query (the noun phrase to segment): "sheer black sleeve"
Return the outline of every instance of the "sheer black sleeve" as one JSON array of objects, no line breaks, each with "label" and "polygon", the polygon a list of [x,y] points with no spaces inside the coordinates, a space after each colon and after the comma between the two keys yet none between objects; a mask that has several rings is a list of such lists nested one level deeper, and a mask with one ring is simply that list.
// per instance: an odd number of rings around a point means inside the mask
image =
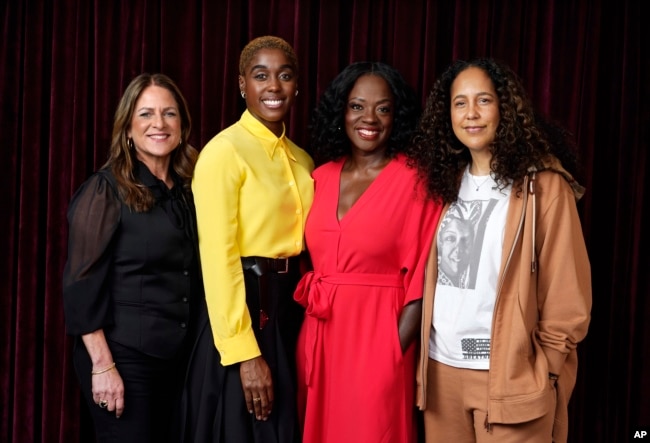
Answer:
[{"label": "sheer black sleeve", "polygon": [[103,174],[94,174],[80,187],[71,200],[67,215],[69,227],[68,256],[63,276],[63,300],[67,332],[71,335],[81,335],[100,329],[112,323],[110,297],[107,280],[112,260],[112,249],[113,239],[117,232],[120,221],[121,204],[115,192]]}]

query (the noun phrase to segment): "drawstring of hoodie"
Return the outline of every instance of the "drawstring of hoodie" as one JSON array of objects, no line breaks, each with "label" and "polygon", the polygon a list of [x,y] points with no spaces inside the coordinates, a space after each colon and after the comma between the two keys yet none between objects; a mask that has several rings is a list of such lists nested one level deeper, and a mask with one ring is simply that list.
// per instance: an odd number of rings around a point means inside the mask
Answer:
[{"label": "drawstring of hoodie", "polygon": [[541,164],[540,167],[532,166],[528,169],[529,174],[528,189],[528,194],[532,195],[533,203],[532,213],[533,217],[532,241],[531,262],[531,273],[536,273],[538,265],[536,254],[536,244],[535,240],[536,226],[536,194],[535,189],[536,175],[537,171],[550,170],[559,174],[569,183],[577,201],[584,195],[585,189],[584,187],[580,185],[570,173],[563,169],[561,163],[555,158],[553,158],[548,161]]},{"label": "drawstring of hoodie", "polygon": [[528,191],[531,196],[532,194],[532,218],[533,216],[532,225],[532,237],[531,260],[531,273],[535,273],[537,269],[536,248],[536,197],[535,190],[536,172],[533,172],[528,184]]}]

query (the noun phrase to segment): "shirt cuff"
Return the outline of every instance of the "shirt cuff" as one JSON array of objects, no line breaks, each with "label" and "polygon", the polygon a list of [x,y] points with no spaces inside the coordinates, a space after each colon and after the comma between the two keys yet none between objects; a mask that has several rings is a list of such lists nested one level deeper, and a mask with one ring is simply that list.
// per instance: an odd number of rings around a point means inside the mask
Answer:
[{"label": "shirt cuff", "polygon": [[215,343],[218,343],[217,348],[221,357],[221,365],[226,366],[249,360],[262,355],[253,332],[251,329],[236,336],[223,340],[217,340],[215,336]]}]

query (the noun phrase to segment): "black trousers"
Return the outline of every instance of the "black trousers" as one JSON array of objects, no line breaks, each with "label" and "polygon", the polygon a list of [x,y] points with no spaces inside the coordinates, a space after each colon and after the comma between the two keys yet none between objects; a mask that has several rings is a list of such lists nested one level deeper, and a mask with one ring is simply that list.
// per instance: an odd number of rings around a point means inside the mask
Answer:
[{"label": "black trousers", "polygon": [[92,363],[83,343],[78,339],[75,345],[74,362],[83,395],[87,402],[94,423],[97,443],[144,443],[177,442],[180,438],[174,434],[179,432],[180,393],[183,377],[182,356],[171,360],[152,357],[110,341],[109,347],[124,385],[124,394],[125,408],[122,416],[117,420],[115,413],[101,408],[93,402],[91,387],[92,379],[91,373]]}]

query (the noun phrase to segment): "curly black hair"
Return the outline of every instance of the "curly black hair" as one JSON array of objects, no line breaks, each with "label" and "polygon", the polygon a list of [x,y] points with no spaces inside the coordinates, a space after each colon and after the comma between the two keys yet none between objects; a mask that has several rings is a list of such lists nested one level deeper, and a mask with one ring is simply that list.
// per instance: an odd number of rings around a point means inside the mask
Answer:
[{"label": "curly black hair", "polygon": [[312,113],[310,125],[310,150],[317,165],[344,157],[350,153],[350,143],[345,131],[345,115],[349,95],[359,77],[366,75],[376,75],[386,80],[395,100],[394,107],[395,111],[392,130],[387,144],[386,157],[393,158],[397,153],[406,152],[409,146],[409,141],[416,126],[420,112],[420,107],[413,90],[398,71],[393,67],[385,63],[361,61],[350,64],[337,75],[324,92],[317,106]]},{"label": "curly black hair", "polygon": [[541,167],[542,162],[552,155],[557,157],[567,169],[575,167],[575,154],[568,131],[563,130],[556,124],[542,118],[534,109],[519,78],[508,66],[489,58],[478,58],[470,61],[458,60],[449,67],[436,82],[428,98],[417,129],[413,137],[412,156],[420,171],[420,177],[426,181],[429,195],[448,203],[457,200],[462,173],[471,161],[470,151],[458,140],[453,131],[450,114],[451,104],[450,92],[453,82],[460,73],[471,67],[476,67],[484,71],[492,81],[498,100],[500,119],[493,143],[490,148],[492,154],[491,169],[497,183],[503,187],[509,184],[519,188],[530,166]]}]

